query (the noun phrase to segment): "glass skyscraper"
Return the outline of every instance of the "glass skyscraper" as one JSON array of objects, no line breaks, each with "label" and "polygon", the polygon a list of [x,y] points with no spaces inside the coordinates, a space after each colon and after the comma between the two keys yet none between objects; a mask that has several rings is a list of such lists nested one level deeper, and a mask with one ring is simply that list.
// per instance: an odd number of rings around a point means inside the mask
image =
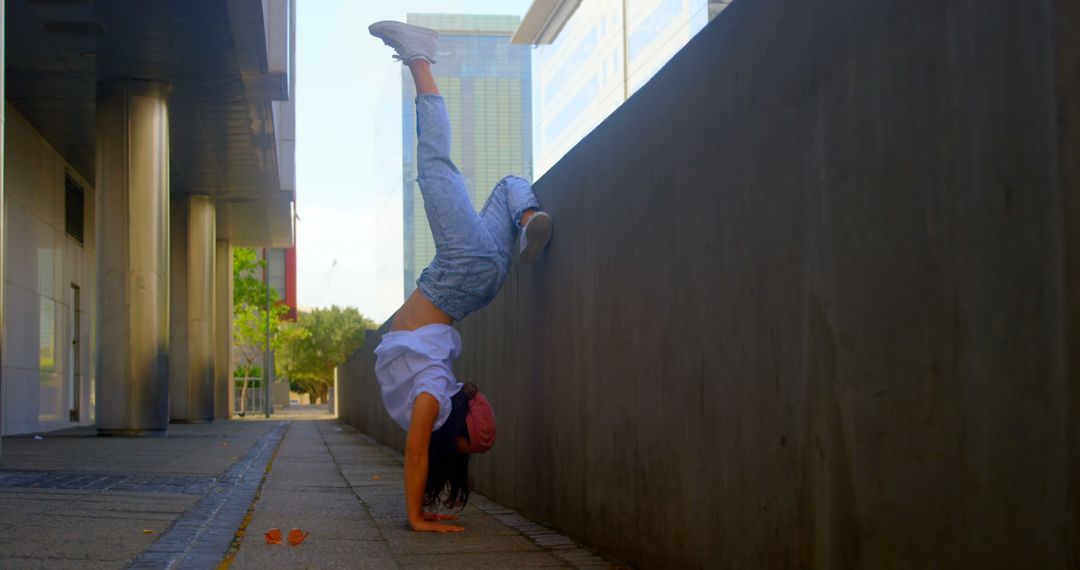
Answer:
[{"label": "glass skyscraper", "polygon": [[[437,62],[431,69],[446,100],[453,134],[451,158],[461,171],[474,206],[479,210],[493,187],[503,177],[511,173],[532,180],[531,55],[529,46],[511,46],[509,40],[521,20],[516,16],[427,14],[409,14],[406,22],[438,30],[440,34]],[[406,68],[403,72],[403,99],[402,114],[403,138],[404,292],[406,298],[413,292],[419,274],[434,256],[435,251],[416,177],[416,122],[414,104],[416,92]]]}]

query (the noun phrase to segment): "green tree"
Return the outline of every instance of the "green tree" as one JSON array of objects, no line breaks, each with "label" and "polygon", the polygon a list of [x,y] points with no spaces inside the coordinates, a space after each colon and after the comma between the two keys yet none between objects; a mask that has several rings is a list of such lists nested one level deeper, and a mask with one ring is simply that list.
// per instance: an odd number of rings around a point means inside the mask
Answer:
[{"label": "green tree", "polygon": [[288,307],[280,303],[277,291],[263,282],[262,277],[265,261],[258,258],[255,249],[237,247],[234,251],[233,273],[234,285],[233,328],[233,338],[243,361],[243,377],[241,391],[241,415],[245,413],[246,395],[248,387],[248,379],[257,362],[262,358],[266,348],[266,305],[268,292],[270,297],[270,321],[271,349],[277,351],[281,345],[281,319],[288,311]]},{"label": "green tree", "polygon": [[333,306],[327,309],[316,309],[310,312],[299,314],[297,322],[286,326],[281,334],[282,344],[278,365],[279,371],[290,379],[291,387],[294,391],[311,394],[313,402],[326,402],[329,389],[332,385],[334,369],[342,363],[363,344],[367,331],[379,327],[376,323],[362,316],[356,308]]}]

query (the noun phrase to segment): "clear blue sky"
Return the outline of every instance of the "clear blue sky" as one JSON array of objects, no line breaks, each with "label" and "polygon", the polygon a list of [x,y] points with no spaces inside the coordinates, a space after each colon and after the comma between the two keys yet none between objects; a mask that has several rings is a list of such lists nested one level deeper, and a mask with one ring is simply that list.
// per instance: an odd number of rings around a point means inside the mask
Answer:
[{"label": "clear blue sky", "polygon": [[363,0],[320,0],[298,3],[297,26],[297,196],[298,302],[303,307],[354,306],[378,323],[386,319],[402,302],[401,65],[391,59],[392,51],[367,33],[367,25],[378,20],[403,20],[407,12],[494,14],[524,15],[533,0],[402,0],[394,2]]}]

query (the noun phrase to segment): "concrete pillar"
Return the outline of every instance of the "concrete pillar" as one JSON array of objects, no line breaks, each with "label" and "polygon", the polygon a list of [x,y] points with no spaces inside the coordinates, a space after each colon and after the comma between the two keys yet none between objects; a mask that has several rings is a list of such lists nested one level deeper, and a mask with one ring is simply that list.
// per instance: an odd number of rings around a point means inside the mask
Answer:
[{"label": "concrete pillar", "polygon": [[186,196],[173,199],[171,260],[172,274],[170,367],[170,420],[177,422],[212,422],[215,415],[215,325],[216,220],[214,199],[207,196]]},{"label": "concrete pillar", "polygon": [[217,240],[216,247],[215,301],[216,305],[215,320],[215,356],[216,360],[215,373],[215,417],[219,419],[227,419],[231,417],[235,408],[235,394],[232,379],[233,293],[233,252],[229,240]]},{"label": "concrete pillar", "polygon": [[141,81],[119,81],[100,85],[97,98],[96,181],[97,276],[96,421],[99,433],[123,435],[163,435],[168,423],[169,272],[169,129],[165,87],[159,84]]}]

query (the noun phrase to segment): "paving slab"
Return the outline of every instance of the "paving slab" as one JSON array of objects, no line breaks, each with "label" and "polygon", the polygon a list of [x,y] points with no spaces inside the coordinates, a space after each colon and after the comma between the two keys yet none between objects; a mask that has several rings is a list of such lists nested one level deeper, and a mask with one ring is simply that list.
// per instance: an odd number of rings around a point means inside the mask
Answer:
[{"label": "paving slab", "polygon": [[[0,568],[462,568],[484,568],[610,566],[606,559],[476,493],[459,517],[467,532],[446,535],[411,532],[405,519],[401,456],[335,419],[322,410],[311,408],[265,420],[261,418],[170,426],[167,438],[95,437],[93,431],[84,428],[44,434],[44,440],[25,437],[5,438],[0,463]],[[298,527],[310,533],[300,546],[267,545],[262,534],[275,526],[284,531]]]},{"label": "paving slab", "polygon": [[[198,498],[188,495],[150,495],[138,493],[103,498],[99,495],[93,496],[84,491],[66,491],[23,489],[2,489],[0,493],[0,518],[11,523],[0,535],[0,568],[64,567],[122,567],[155,541]],[[141,511],[144,505],[150,508],[149,512]]]},{"label": "paving slab", "polygon": [[[124,568],[162,539],[186,513],[192,512],[229,470],[264,437],[275,424],[266,422],[222,422],[215,424],[170,426],[167,437],[145,438],[97,437],[92,429],[81,428],[45,434],[41,440],[30,437],[4,437],[0,469],[0,519],[8,523],[0,537],[0,568]],[[216,556],[219,561],[235,532],[235,526],[222,533],[226,541]]]},{"label": "paving slab", "polygon": [[[441,534],[435,533],[416,533],[391,520],[379,520],[380,528],[392,551],[397,555],[434,554],[457,555],[461,554],[504,553],[535,553],[542,552],[540,547],[521,535],[489,535],[468,527],[466,532]],[[550,553],[546,553],[554,565],[560,562]]]},{"label": "paving slab", "polygon": [[[516,567],[570,567],[574,565],[472,504],[458,514],[466,532],[449,534],[415,533],[408,527],[405,515],[401,457],[337,421],[293,422],[254,505],[251,521],[230,564],[237,568],[276,567],[323,568],[384,567],[433,568]],[[285,532],[297,526],[312,534],[298,547],[266,544],[263,533],[274,526]],[[330,458],[335,472],[329,472],[325,458]],[[304,469],[305,462],[316,466],[310,471]]]},{"label": "paving slab", "polygon": [[489,553],[418,554],[398,556],[397,561],[400,568],[459,568],[463,569],[484,568],[566,568],[569,564],[557,558],[553,559],[551,555],[545,552],[493,552]]},{"label": "paving slab", "polygon": [[75,570],[111,570],[118,567],[116,561],[99,561],[56,557],[48,558],[33,557],[29,558],[5,557],[2,560],[4,570],[50,570],[54,569]]},{"label": "paving slab", "polygon": [[[371,518],[334,463],[315,423],[311,421],[294,421],[291,426],[266,476],[266,480],[252,509],[252,517],[231,561],[231,568],[287,568],[397,568],[392,552]],[[271,528],[279,528],[285,535],[291,528],[299,528],[311,534],[298,546],[267,544],[263,534]],[[309,477],[303,465],[316,464],[315,476]]]}]

